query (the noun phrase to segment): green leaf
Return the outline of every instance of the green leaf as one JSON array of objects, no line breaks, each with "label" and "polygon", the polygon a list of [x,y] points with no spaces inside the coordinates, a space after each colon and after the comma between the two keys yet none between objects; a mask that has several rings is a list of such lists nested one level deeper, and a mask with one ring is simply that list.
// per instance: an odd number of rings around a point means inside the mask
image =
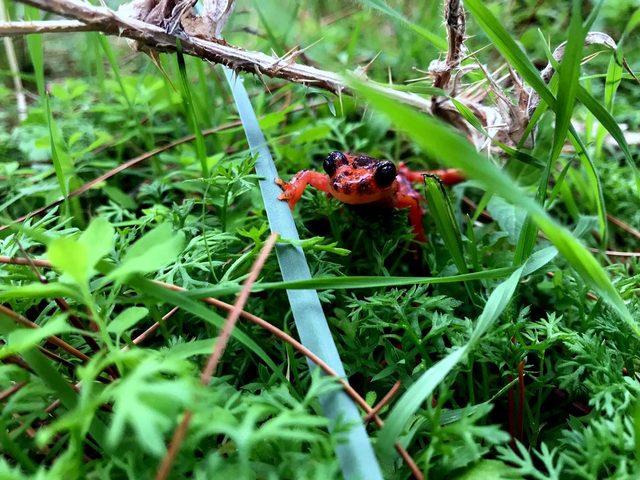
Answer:
[{"label": "green leaf", "polygon": [[84,232],[80,236],[78,241],[86,246],[88,250],[88,262],[92,269],[101,259],[109,254],[113,250],[114,244],[114,236],[115,232],[113,226],[104,218],[98,217],[92,221]]},{"label": "green leaf", "polygon": [[509,241],[512,245],[516,244],[526,217],[526,213],[521,209],[507,202],[501,197],[493,195],[487,205],[487,211],[503,231],[507,233]]},{"label": "green leaf", "polygon": [[64,237],[52,240],[48,245],[47,256],[53,266],[75,281],[79,286],[85,286],[88,282],[91,270],[91,266],[89,262],[89,248],[83,243],[77,240],[70,238]]},{"label": "green leaf", "polygon": [[[366,98],[377,109],[383,112],[391,119],[398,129],[405,132],[430,155],[444,165],[462,169],[465,173],[466,177],[478,181],[484,188],[501,196],[506,200],[526,210],[533,220],[588,285],[595,289],[606,303],[610,305],[621,319],[625,321],[634,333],[640,337],[640,327],[627,308],[622,298],[602,267],[584,245],[566,229],[553,220],[541,206],[532,199],[503,171],[475,150],[462,136],[440,121],[400,105],[364,84],[354,82],[354,88]],[[428,136],[423,134],[430,131]]]},{"label": "green leaf", "polygon": [[54,282],[45,284],[38,282],[34,283],[15,286],[0,286],[0,300],[36,298],[69,297],[81,300],[81,297],[76,290],[62,283]]},{"label": "green leaf", "polygon": [[131,246],[124,257],[120,265],[109,273],[108,278],[122,280],[128,276],[135,273],[140,273],[144,274],[157,271],[176,260],[184,247],[184,235],[182,232],[174,233],[172,227],[169,223],[165,223],[158,226],[145,235]]},{"label": "green leaf", "polygon": [[501,461],[497,460],[484,459],[479,462],[456,478],[456,480],[483,480],[487,479],[498,480],[515,479],[513,469]]},{"label": "green leaf", "polygon": [[114,235],[114,230],[110,223],[104,219],[98,218],[91,222],[89,226],[77,239],[66,237],[54,239],[48,244],[47,256],[53,265],[67,276],[72,278],[78,285],[85,286],[90,278],[95,274],[94,266],[113,249]]},{"label": "green leaf", "polygon": [[135,325],[141,320],[147,316],[149,312],[147,308],[141,307],[130,307],[122,312],[112,321],[108,324],[107,329],[108,332],[113,333],[119,336],[124,332]]},{"label": "green leaf", "polygon": [[[164,434],[168,433],[173,426],[176,418],[186,407],[193,396],[194,384],[177,373],[183,373],[185,366],[182,362],[164,360],[157,355],[150,355],[141,361],[118,382],[114,384],[106,393],[113,401],[113,415],[107,438],[108,445],[114,446],[120,441],[125,431],[125,426],[129,425],[138,439],[140,445],[153,455],[160,456],[165,452]],[[139,352],[133,351],[124,355],[134,359],[142,356]]]}]

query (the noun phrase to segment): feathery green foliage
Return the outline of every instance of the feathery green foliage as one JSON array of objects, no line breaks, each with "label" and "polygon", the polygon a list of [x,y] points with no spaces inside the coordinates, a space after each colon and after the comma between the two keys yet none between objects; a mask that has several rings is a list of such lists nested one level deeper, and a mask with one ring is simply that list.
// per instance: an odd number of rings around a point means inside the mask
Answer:
[{"label": "feathery green foliage", "polygon": [[[302,169],[322,170],[322,161],[331,150],[358,152],[423,170],[453,166],[465,169],[467,181],[443,191],[435,181],[414,186],[426,198],[424,223],[428,242],[416,243],[405,211],[347,206],[309,187],[292,213],[300,238],[282,238],[282,247],[303,250],[312,277],[306,281],[283,279],[275,254],[268,259],[244,309],[304,342],[287,297],[315,289],[348,381],[372,407],[399,381],[400,391],[379,410],[383,430],[370,421],[365,427],[386,479],[407,479],[412,474],[392,446],[400,441],[427,478],[637,478],[640,474],[638,339],[640,249],[637,171],[640,92],[631,73],[640,70],[637,4],[629,0],[598,2],[509,2],[465,0],[467,41],[460,71],[453,71],[456,89],[435,89],[427,72],[431,60],[444,59],[445,31],[441,1],[264,1],[239,3],[224,32],[228,44],[279,56],[291,51],[297,61],[335,72],[357,71],[399,90],[441,100],[439,107],[466,120],[465,128],[487,141],[479,153],[456,128],[362,88],[356,97],[334,96],[315,87],[243,75],[244,84],[280,177],[286,180]],[[259,173],[222,71],[192,58],[135,54],[123,40],[90,32],[13,38],[28,104],[27,119],[19,122],[11,72],[0,54],[0,216],[3,226],[139,155],[194,133],[197,137],[112,176],[73,199],[0,233],[0,298],[5,314],[0,315],[0,478],[152,478],[185,409],[194,415],[171,474],[176,478],[342,478],[337,451],[344,451],[351,425],[326,419],[324,399],[342,396],[341,385],[310,366],[296,348],[241,316],[209,386],[200,386],[199,375],[216,342],[227,311],[199,301],[205,295],[232,304],[270,230],[260,187],[289,215],[288,207],[276,199],[280,189]],[[484,112],[467,103],[466,93],[486,107],[518,108],[518,85],[506,77],[505,62],[542,98],[528,129],[536,142],[492,136],[498,127],[484,127]],[[587,30],[605,31],[618,43],[618,52],[581,44]],[[538,75],[556,46],[570,40],[549,85]],[[10,19],[42,19],[16,2],[5,2]],[[28,265],[7,264],[7,258],[25,254],[38,261],[37,273]],[[514,104],[502,104],[487,80],[491,78]],[[18,325],[10,310],[39,325],[36,330]],[[157,281],[179,285],[185,292],[165,290]],[[66,344],[63,349],[44,339],[54,334]],[[628,252],[626,257],[604,254],[605,250]],[[528,234],[523,226],[528,215],[534,223]],[[221,126],[214,134],[199,129]]]}]

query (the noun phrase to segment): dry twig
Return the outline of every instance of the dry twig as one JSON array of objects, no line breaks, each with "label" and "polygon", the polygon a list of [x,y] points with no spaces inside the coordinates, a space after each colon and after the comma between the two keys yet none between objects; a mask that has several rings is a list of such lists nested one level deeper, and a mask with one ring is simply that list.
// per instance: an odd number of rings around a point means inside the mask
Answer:
[{"label": "dry twig", "polygon": [[[18,118],[22,123],[27,117],[27,108],[26,99],[20,75],[20,71],[13,43],[10,38],[3,38],[3,41],[9,69],[12,77],[16,99]],[[6,22],[7,18],[5,7],[4,0],[0,0],[0,23]]]},{"label": "dry twig", "polygon": [[[176,52],[176,40],[180,39],[183,53],[217,64],[221,64],[238,71],[278,78],[330,91],[336,94],[351,93],[343,77],[335,73],[292,62],[281,64],[281,59],[258,52],[244,50],[230,45],[223,41],[213,41],[191,36],[170,34],[163,28],[103,7],[97,7],[78,0],[18,0],[34,7],[82,22],[106,34],[118,36],[136,41],[139,48],[162,52]],[[416,94],[399,91],[371,82],[373,87],[398,101],[426,111],[430,111],[431,101]]]},{"label": "dry twig", "polygon": [[[263,246],[260,253],[254,263],[239,295],[225,322],[221,331],[214,344],[214,348],[200,377],[201,384],[206,387],[209,383],[224,352],[236,323],[249,297],[252,288],[278,238],[277,233],[272,233]],[[179,426],[175,431],[166,454],[159,467],[156,476],[156,480],[164,480],[169,476],[173,463],[183,441],[192,417],[192,411],[186,410]]]}]

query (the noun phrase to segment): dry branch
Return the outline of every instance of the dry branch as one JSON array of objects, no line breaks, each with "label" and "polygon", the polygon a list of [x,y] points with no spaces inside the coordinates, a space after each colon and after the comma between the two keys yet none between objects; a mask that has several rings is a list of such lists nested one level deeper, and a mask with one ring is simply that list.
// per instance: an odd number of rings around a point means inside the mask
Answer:
[{"label": "dry branch", "polygon": [[[27,105],[19,67],[13,43],[10,38],[3,38],[4,47],[8,65],[13,81],[16,98],[18,118],[20,121],[24,121],[27,117]],[[0,0],[0,22],[4,22],[8,19],[5,10],[4,0]]]},{"label": "dry branch", "polygon": [[96,26],[90,25],[74,20],[52,20],[50,21],[24,21],[0,22],[0,36],[6,37],[26,35],[31,34],[54,33],[66,33],[75,32],[96,31],[100,29]]},{"label": "dry branch", "polygon": [[447,0],[444,4],[444,16],[447,29],[448,43],[448,50],[445,62],[435,61],[431,63],[429,70],[434,76],[434,86],[439,88],[446,89],[450,82],[453,70],[458,67],[462,59],[466,23],[464,11],[461,0]]},{"label": "dry branch", "polygon": [[[192,36],[170,34],[162,28],[119,13],[104,7],[98,7],[76,0],[17,0],[23,3],[69,18],[79,21],[106,34],[113,35],[137,41],[138,48],[164,52],[175,52],[177,40],[181,42],[183,52],[210,62],[224,65],[234,70],[281,79],[330,91],[336,94],[351,93],[343,77],[335,73],[296,63],[289,60],[271,56],[258,52],[245,50],[229,45],[223,41],[212,41]],[[398,91],[370,81],[373,87],[398,101],[426,111],[430,111],[431,101],[416,94]]]}]

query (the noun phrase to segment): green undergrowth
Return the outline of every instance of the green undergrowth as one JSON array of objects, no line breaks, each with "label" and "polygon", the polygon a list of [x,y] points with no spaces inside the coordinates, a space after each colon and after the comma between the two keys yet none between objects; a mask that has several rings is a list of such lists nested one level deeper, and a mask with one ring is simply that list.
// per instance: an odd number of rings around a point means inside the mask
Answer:
[{"label": "green undergrowth", "polygon": [[[199,375],[227,313],[197,301],[206,293],[231,304],[270,232],[252,159],[221,70],[189,57],[159,56],[161,69],[141,53],[134,55],[125,42],[88,33],[43,36],[40,42],[14,39],[29,103],[26,121],[18,121],[9,69],[0,58],[0,224],[5,225],[135,157],[193,133],[195,127],[219,129],[164,151],[96,185],[76,198],[0,233],[0,256],[49,260],[55,268],[0,264],[0,304],[43,327],[26,330],[0,310],[0,452],[0,478],[152,478],[184,410],[193,411],[193,420],[172,471],[173,478],[341,478],[334,451],[349,424],[330,434],[317,397],[341,386],[310,369],[303,354],[260,327],[241,318],[210,386],[200,386]],[[286,179],[303,168],[319,169],[330,150],[351,151],[403,162],[416,169],[463,166],[472,178],[444,191],[433,180],[418,189],[432,202],[424,219],[428,242],[416,243],[405,212],[348,206],[308,188],[294,213],[313,279],[304,285],[283,285],[275,255],[269,257],[245,309],[298,339],[284,287],[317,289],[350,383],[372,407],[399,381],[401,390],[379,411],[386,428],[366,425],[386,479],[408,479],[411,473],[391,445],[400,440],[428,478],[626,479],[640,476],[640,383],[638,379],[640,340],[633,329],[640,320],[639,258],[608,256],[602,251],[638,252],[640,239],[609,220],[603,246],[601,205],[617,221],[640,230],[639,198],[630,161],[608,135],[599,148],[597,120],[582,103],[565,98],[539,118],[534,148],[524,150],[539,166],[500,157],[460,156],[465,150],[450,128],[422,119],[357,85],[358,98],[337,97],[316,89],[246,76],[246,84],[280,174]],[[424,73],[445,35],[439,2],[275,2],[240,1],[224,37],[232,44],[282,56],[294,46],[315,44],[299,60],[338,73],[371,63],[368,76],[381,82],[410,83],[413,92],[426,92],[431,83]],[[547,63],[540,32],[555,48],[578,23],[565,1],[485,2],[536,68]],[[599,49],[589,46],[564,64],[566,79],[551,94],[577,96],[577,84],[606,105],[605,78],[612,52],[603,51],[577,72],[576,64]],[[621,130],[637,134],[640,124],[638,84],[625,72],[610,110]],[[467,14],[468,46],[493,71],[508,57],[475,11]],[[634,2],[605,1],[593,27],[619,39],[637,8]],[[587,163],[575,154],[557,117],[571,120],[592,161],[603,194],[600,200]],[[624,35],[623,54],[633,71],[640,69],[638,30]],[[44,340],[55,334],[90,358],[85,362]],[[138,346],[132,340],[158,320],[161,326]],[[586,2],[573,12],[584,21],[595,6]],[[178,285],[188,292],[168,292],[150,279]],[[23,7],[8,1],[11,18],[25,18]],[[463,78],[464,87],[484,79],[477,69]],[[630,141],[630,154],[637,167],[638,145]],[[548,189],[541,169],[551,159]],[[492,163],[472,174],[475,160]],[[536,207],[532,199],[542,190],[543,207]],[[64,298],[71,309],[62,311],[55,298]],[[491,219],[468,205],[484,205]],[[59,398],[63,403],[52,412],[44,410]],[[37,48],[44,48],[44,64],[39,67]],[[47,357],[41,347],[54,352],[61,361]],[[37,83],[45,75],[47,97]],[[526,238],[536,240],[527,253]]]}]

